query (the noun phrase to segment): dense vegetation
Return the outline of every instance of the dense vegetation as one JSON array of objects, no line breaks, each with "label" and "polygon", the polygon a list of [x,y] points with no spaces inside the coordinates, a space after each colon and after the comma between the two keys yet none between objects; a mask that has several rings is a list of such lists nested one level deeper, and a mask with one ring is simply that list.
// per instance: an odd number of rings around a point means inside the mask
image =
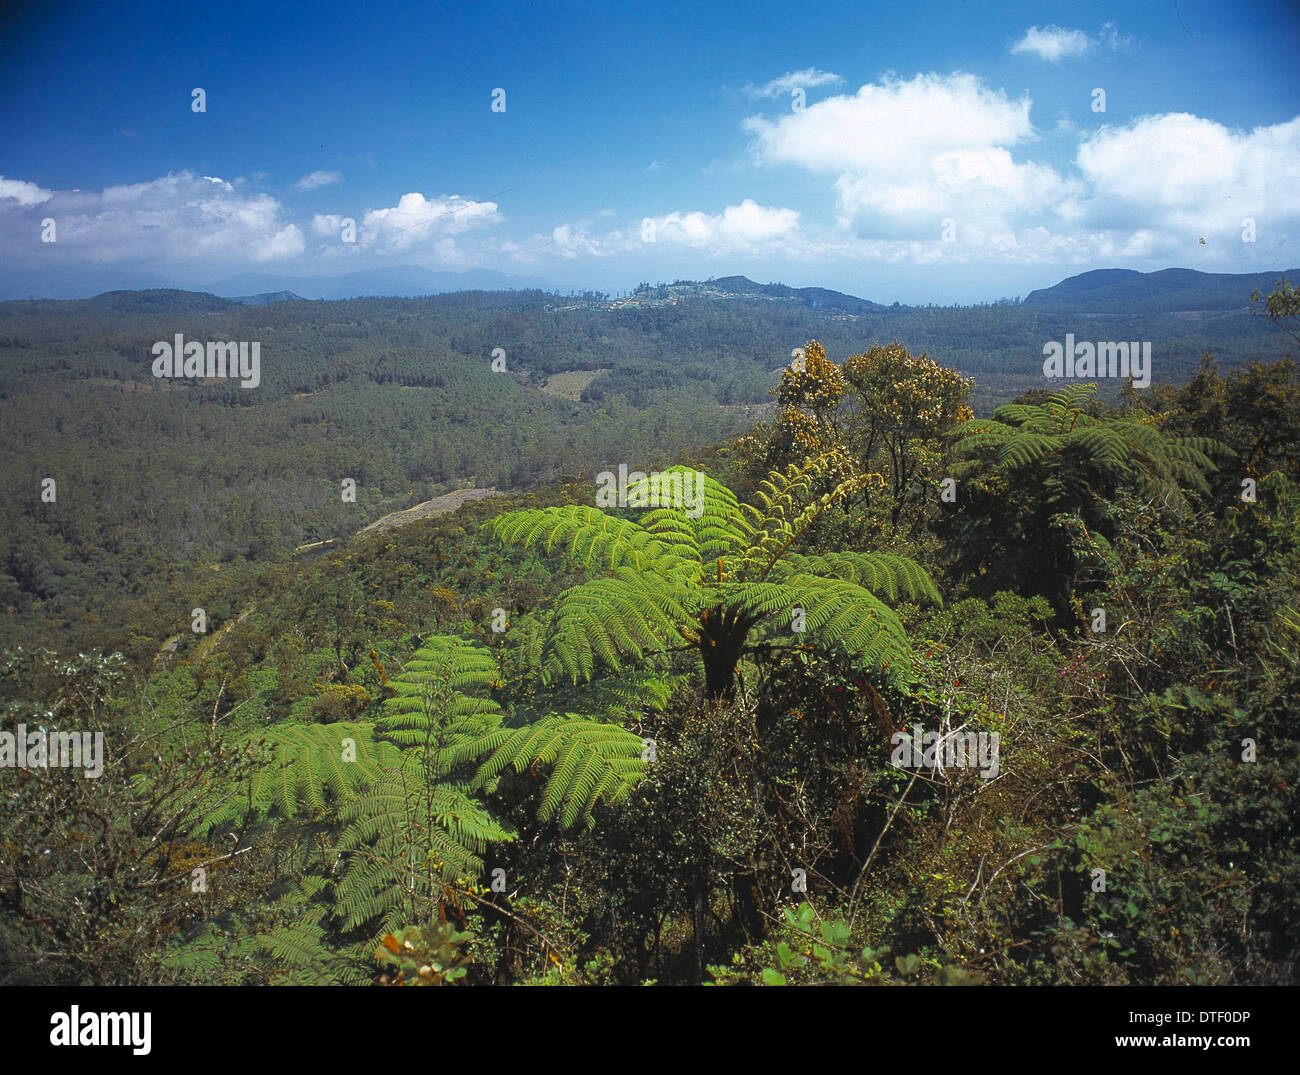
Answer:
[{"label": "dense vegetation", "polygon": [[[771,303],[552,311],[540,296],[195,308],[182,326],[173,313],[23,310],[6,317],[3,416],[12,483],[28,489],[57,474],[59,499],[11,515],[4,532],[3,725],[104,731],[107,763],[99,780],[68,769],[6,769],[0,809],[0,982],[29,983],[1187,983],[1291,983],[1300,951],[1295,700],[1300,691],[1300,378],[1291,359],[1252,362],[1223,375],[1209,355],[1181,383],[1102,398],[1088,385],[1027,392],[978,418],[977,377],[851,322],[821,320],[780,375],[767,422],[717,402],[757,403],[806,313]],[[174,336],[264,340],[263,389],[149,384],[145,343]],[[624,460],[644,469],[675,459],[671,474],[703,473],[700,506],[597,507],[590,473]],[[292,543],[335,536],[468,477],[514,491],[293,560]],[[896,748],[972,733],[998,744],[993,772],[954,760],[899,767]],[[551,372],[606,368],[582,403],[538,391]],[[1282,288],[1267,308],[1284,325],[1299,312]],[[337,481],[356,477],[357,503],[340,502]],[[507,375],[489,368],[495,346],[507,348]],[[709,345],[729,333],[752,352]]]},{"label": "dense vegetation", "polygon": [[[0,539],[0,634],[141,656],[187,625],[189,608],[206,602],[216,574],[246,574],[248,566],[288,558],[297,546],[346,537],[384,514],[465,486],[519,489],[616,464],[658,466],[686,446],[714,443],[749,426],[797,346],[814,337],[833,355],[849,357],[866,345],[900,339],[975,378],[968,400],[983,413],[1041,382],[1041,345],[1078,328],[1080,315],[1059,303],[1048,312],[1013,303],[964,308],[886,307],[829,291],[754,284],[738,277],[706,284],[646,285],[622,305],[597,295],[566,299],[534,292],[248,305],[210,295],[171,291],[112,292],[87,301],[0,303],[0,443],[13,496]],[[1227,368],[1283,352],[1286,336],[1246,309],[1244,292],[1224,311],[1225,281],[1195,273],[1194,281],[1150,311],[1082,321],[1102,339],[1158,339],[1155,380],[1180,383],[1193,375],[1208,344]],[[187,340],[260,342],[260,385],[153,378],[151,346],[179,333]],[[1208,321],[1171,313],[1193,299],[1211,303]],[[342,500],[343,480],[355,481],[355,501]],[[1128,288],[1155,286],[1140,275]]]}]

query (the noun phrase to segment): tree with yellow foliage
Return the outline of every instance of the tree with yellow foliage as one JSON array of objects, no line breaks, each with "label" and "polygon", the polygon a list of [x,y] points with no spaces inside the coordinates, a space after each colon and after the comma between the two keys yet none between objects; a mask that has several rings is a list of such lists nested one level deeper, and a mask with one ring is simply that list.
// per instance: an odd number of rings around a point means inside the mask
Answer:
[{"label": "tree with yellow foliage", "polygon": [[786,371],[774,392],[782,409],[771,426],[761,425],[738,443],[739,453],[751,472],[780,468],[813,455],[837,460],[830,476],[836,483],[855,473],[881,471],[886,477],[890,522],[896,527],[905,504],[923,494],[926,477],[939,478],[944,449],[943,436],[956,424],[974,418],[967,401],[974,382],[953,369],[943,366],[924,353],[915,357],[901,344],[875,345],[837,365],[827,357],[823,346],[811,340]]},{"label": "tree with yellow foliage", "polygon": [[844,362],[840,372],[852,390],[853,415],[845,422],[849,445],[868,466],[881,456],[880,469],[887,459],[892,501],[892,523],[896,526],[906,501],[920,492],[920,475],[935,471],[942,459],[941,437],[954,426],[975,416],[966,402],[975,383],[952,368],[942,366],[924,353],[913,357],[902,344],[895,342],[885,345],[876,345]]}]

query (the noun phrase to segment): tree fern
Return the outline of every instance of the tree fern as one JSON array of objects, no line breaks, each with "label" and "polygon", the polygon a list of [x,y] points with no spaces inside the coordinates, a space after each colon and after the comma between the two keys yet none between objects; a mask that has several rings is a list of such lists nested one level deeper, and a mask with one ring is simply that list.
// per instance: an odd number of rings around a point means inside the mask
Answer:
[{"label": "tree fern", "polygon": [[1172,511],[1186,511],[1190,492],[1207,492],[1206,473],[1215,469],[1211,456],[1225,450],[1206,438],[1173,436],[1160,429],[1155,419],[1103,413],[1093,384],[1071,386],[1037,403],[1018,403],[997,408],[992,418],[963,422],[952,429],[955,456],[953,472],[968,489],[951,521],[958,570],[994,589],[1012,587],[1050,597],[1056,609],[1058,623],[1067,622],[1076,590],[1087,590],[1113,571],[1118,558],[1110,543],[1117,532],[1117,505],[1125,494],[1159,501]]},{"label": "tree fern", "polygon": [[482,874],[482,856],[490,844],[512,840],[515,835],[492,816],[485,806],[458,787],[428,781],[421,759],[412,757],[351,803],[343,812],[344,829],[336,846],[346,864],[335,894],[336,911],[345,929],[367,924],[389,930],[403,922],[425,922],[435,914],[450,886],[467,883]]},{"label": "tree fern", "polygon": [[1205,490],[1204,472],[1215,469],[1210,455],[1223,448],[1207,438],[1169,436],[1148,420],[1096,414],[1096,387],[1090,385],[1073,385],[1038,404],[1011,404],[996,409],[993,419],[975,419],[954,427],[952,434],[957,454],[973,461],[991,455],[997,466],[1010,475],[1052,460],[1051,469],[1067,468],[1113,482],[1130,481],[1141,491],[1171,495],[1182,500],[1186,488]]},{"label": "tree fern", "polygon": [[[921,567],[900,557],[845,555],[838,560],[793,555],[792,546],[822,513],[874,478],[859,475],[822,496],[812,495],[832,461],[822,456],[771,474],[761,485],[752,504],[741,504],[725,486],[705,475],[700,483],[702,508],[693,518],[684,506],[658,506],[634,522],[579,504],[500,515],[485,525],[500,540],[564,549],[585,567],[605,572],[558,595],[538,661],[544,680],[579,682],[647,656],[692,648],[702,661],[708,693],[724,697],[733,691],[736,667],[754,632],[789,622],[796,609],[814,609],[812,632],[796,641],[843,649],[871,665],[900,662],[907,650],[906,637],[894,612],[882,602],[904,598],[937,601],[939,595]],[[627,498],[636,503],[639,483],[632,483]],[[692,473],[678,466],[665,473]]]},{"label": "tree fern", "polygon": [[[567,828],[590,820],[598,802],[622,800],[643,768],[641,738],[613,724],[573,716],[541,715],[522,727],[504,728],[506,715],[488,693],[501,685],[501,672],[492,653],[463,639],[439,635],[426,640],[389,682],[382,713],[372,722],[275,726],[247,742],[244,748],[256,765],[246,787],[209,812],[207,828],[268,815],[335,820],[340,827],[330,870],[309,876],[282,898],[294,904],[291,916],[282,902],[229,950],[266,975],[303,984],[337,980],[344,971],[355,974],[364,941],[341,968],[322,966],[311,955],[331,951],[325,940],[330,930],[374,932],[431,920],[446,899],[481,875],[489,846],[514,840],[515,834],[495,817],[481,797],[508,766],[547,770],[540,815]],[[604,691],[606,701],[628,705],[637,689],[649,700],[666,701],[666,690],[629,679]],[[213,961],[209,948],[196,941],[177,965],[185,973]],[[608,556],[609,546],[589,541],[586,546]]]}]

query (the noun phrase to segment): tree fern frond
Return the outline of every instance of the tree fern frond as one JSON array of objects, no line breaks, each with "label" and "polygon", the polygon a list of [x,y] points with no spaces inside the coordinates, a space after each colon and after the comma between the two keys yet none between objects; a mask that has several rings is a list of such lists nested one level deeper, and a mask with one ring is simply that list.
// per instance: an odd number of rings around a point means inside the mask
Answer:
[{"label": "tree fern frond", "polygon": [[390,682],[393,695],[385,700],[383,713],[376,723],[378,734],[405,749],[422,749],[428,752],[428,763],[441,776],[478,757],[476,743],[485,735],[499,726],[504,715],[492,699],[472,696],[463,691],[482,692],[499,682],[500,672],[496,659],[484,648],[452,636],[437,636],[429,638]]},{"label": "tree fern frond", "polygon": [[330,805],[346,802],[381,774],[384,766],[396,757],[392,746],[376,738],[372,724],[360,722],[343,722],[331,724],[282,724],[248,737],[243,748],[260,759],[243,790],[228,795],[201,820],[200,829],[205,832],[231,827],[250,817],[274,813],[287,817],[322,817]]},{"label": "tree fern frond", "polygon": [[663,668],[648,669],[625,669],[619,673],[574,683],[562,680],[540,693],[522,708],[524,712],[536,715],[555,712],[576,712],[599,713],[623,721],[647,711],[660,712],[664,710],[674,690],[684,684],[686,676],[680,673],[672,673]]},{"label": "tree fern frond", "polygon": [[347,863],[337,886],[337,909],[348,929],[371,923],[388,929],[404,914],[414,921],[427,919],[441,900],[444,885],[482,874],[482,855],[491,843],[511,841],[515,836],[464,790],[444,784],[428,784],[418,763],[410,762],[396,769],[348,806],[343,815],[345,825],[336,847]]},{"label": "tree fern frond", "polygon": [[645,570],[665,570],[690,557],[632,521],[609,515],[599,509],[582,505],[569,505],[542,509],[530,509],[499,515],[483,525],[500,541],[539,546],[549,551],[561,544],[583,566],[602,566],[612,570],[624,566]]},{"label": "tree fern frond", "polygon": [[617,802],[624,799],[643,770],[642,754],[644,749],[642,738],[615,725],[588,720],[571,714],[549,716],[513,732],[500,732],[494,737],[497,744],[476,775],[474,786],[481,787],[509,768],[518,773],[538,765],[552,768],[543,788],[540,820],[557,819],[562,828],[571,828],[581,820],[590,827],[596,805],[601,801]]},{"label": "tree fern frond", "polygon": [[831,577],[853,582],[874,594],[892,603],[900,599],[942,605],[942,597],[926,570],[909,558],[887,553],[867,553],[850,552],[813,555],[790,555],[787,560],[793,570],[805,574]]},{"label": "tree fern frond", "polygon": [[683,590],[629,569],[623,569],[615,576],[595,579],[565,591],[558,597],[544,649],[543,677],[549,681],[560,673],[575,682],[593,676],[597,658],[611,669],[619,669],[622,656],[640,657],[649,652],[660,652],[676,634],[676,626],[689,615],[689,595]]},{"label": "tree fern frond", "polygon": [[870,592],[853,583],[810,576],[795,576],[787,581],[793,596],[805,613],[805,628],[801,639],[822,649],[839,649],[855,657],[867,666],[900,668],[906,662],[910,649],[905,631],[894,612]]}]

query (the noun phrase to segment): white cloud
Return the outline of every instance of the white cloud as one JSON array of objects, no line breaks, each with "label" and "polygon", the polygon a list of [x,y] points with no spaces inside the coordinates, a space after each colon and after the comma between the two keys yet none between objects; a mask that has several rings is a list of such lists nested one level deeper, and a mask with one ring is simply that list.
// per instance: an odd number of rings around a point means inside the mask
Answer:
[{"label": "white cloud", "polygon": [[593,238],[583,227],[575,228],[567,223],[552,229],[549,242],[533,244],[532,250],[520,250],[520,261],[533,261],[538,253],[553,253],[570,260],[580,257],[598,257],[617,252],[624,233],[616,232],[603,238]]},{"label": "white cloud", "polygon": [[323,236],[327,235],[336,237],[340,235],[346,218],[338,214],[317,214],[312,215],[311,228],[315,234]]},{"label": "white cloud", "polygon": [[[315,213],[300,226],[272,195],[249,189],[247,182],[183,171],[145,182],[109,187],[101,191],[47,191],[28,181],[0,177],[0,247],[14,264],[112,265],[125,264],[204,279],[252,265],[300,268],[306,262],[324,266],[380,264],[390,256],[414,256],[417,261],[455,268],[491,263],[502,256],[500,243],[482,239],[466,249],[457,246],[456,237],[502,220],[496,203],[451,195],[428,199],[418,193],[407,193],[394,205],[356,214],[356,242],[341,242],[346,213]],[[56,220],[57,243],[42,244],[40,221],[47,216]]]},{"label": "white cloud", "polygon": [[339,172],[317,170],[303,177],[294,185],[294,189],[302,191],[312,191],[328,185],[341,183],[344,179]]},{"label": "white cloud", "polygon": [[787,97],[796,89],[808,90],[826,85],[836,85],[844,81],[842,76],[829,72],[821,71],[814,67],[787,73],[760,86],[755,86],[751,83],[747,83],[740,89],[745,95],[755,99]]},{"label": "white cloud", "polygon": [[1098,43],[1111,51],[1115,51],[1131,43],[1132,37],[1119,33],[1114,22],[1110,21],[1103,24],[1098,39]]},{"label": "white cloud", "polygon": [[366,211],[360,230],[359,243],[386,252],[404,251],[433,245],[443,237],[459,234],[473,228],[494,224],[502,220],[497,203],[490,201],[479,202],[453,195],[427,199],[419,192],[404,194],[396,206]]},{"label": "white cloud", "polygon": [[519,261],[531,264],[546,256],[557,255],[568,260],[580,257],[602,257],[688,250],[706,257],[763,256],[803,256],[812,250],[800,230],[800,214],[792,209],[766,207],[746,198],[737,205],[726,206],[721,213],[711,214],[700,211],[679,211],[636,220],[629,226],[594,234],[590,228],[594,221],[561,224],[547,236],[534,236],[530,242],[510,251]]},{"label": "white cloud", "polygon": [[799,213],[789,208],[770,208],[759,205],[751,199],[745,199],[740,204],[725,207],[721,214],[711,215],[697,211],[683,213],[675,212],[653,219],[655,224],[655,242],[688,246],[709,253],[722,253],[762,244],[770,244],[792,237],[798,230]]},{"label": "white cloud", "polygon": [[8,199],[14,201],[20,206],[25,208],[40,204],[48,200],[53,196],[53,192],[44,189],[33,183],[27,181],[10,179],[0,176],[0,200]]},{"label": "white cloud", "polygon": [[756,135],[760,157],[770,163],[794,163],[819,172],[872,169],[895,170],[920,154],[971,146],[1012,144],[1030,137],[1029,98],[1011,102],[1003,92],[989,89],[975,76],[958,73],[951,76],[921,74],[907,82],[888,75],[881,84],[864,84],[856,94],[828,98],[773,121],[758,116],[745,121],[746,128]]},{"label": "white cloud", "polygon": [[20,252],[37,234],[24,212],[40,205],[40,216],[56,220],[59,251],[86,262],[106,264],[134,261],[149,265],[195,262],[218,263],[267,262],[296,257],[305,249],[300,229],[283,218],[281,205],[270,195],[243,191],[242,184],[184,171],[143,183],[113,186],[97,193],[77,190],[49,192],[23,181],[4,181],[0,193],[11,200],[0,200],[0,232],[9,248]]},{"label": "white cloud", "polygon": [[955,73],[949,76],[923,73],[906,82],[890,75],[879,84],[864,84],[856,94],[831,97],[774,121],[754,116],[744,124],[755,137],[753,150],[760,163],[796,165],[815,173],[834,175],[841,226],[883,238],[928,238],[938,233],[942,218],[951,217],[989,228],[1005,228],[1016,216],[1047,212],[1074,192],[1073,186],[1049,166],[1014,160],[1010,148],[1033,139],[1029,98],[1013,100],[969,74]]},{"label": "white cloud", "polygon": [[1084,55],[1094,46],[1094,42],[1085,32],[1075,29],[1065,29],[1055,25],[1040,28],[1032,25],[1022,38],[1011,47],[1012,54],[1029,53],[1049,62],[1057,62],[1064,58]]},{"label": "white cloud", "polygon": [[1075,160],[1089,187],[1089,195],[1070,204],[1071,214],[1082,223],[1118,228],[1150,229],[1158,234],[1239,236],[1244,218],[1254,219],[1263,239],[1289,231],[1293,236],[1300,222],[1300,119],[1248,131],[1234,131],[1214,121],[1182,112],[1140,118],[1123,127],[1104,127],[1080,144]]},{"label": "white cloud", "polygon": [[[1057,124],[1057,134],[1073,135],[1079,145],[1071,168],[1064,170],[1028,157],[1036,139],[1028,98],[1014,99],[969,75],[920,75],[905,81],[891,76],[776,119],[753,117],[745,121],[759,165],[792,165],[830,178],[838,212],[837,227],[782,237],[782,249],[793,257],[806,246],[838,256],[917,261],[991,259],[1029,263],[1177,257],[1190,238],[1206,237],[1227,261],[1242,254],[1243,220],[1253,220],[1258,234],[1255,257],[1284,258],[1300,228],[1300,118],[1251,131],[1233,131],[1214,121],[1183,113],[1145,117],[1123,126],[1085,132]],[[940,243],[945,223],[950,221],[957,241]]]},{"label": "white cloud", "polygon": [[1041,28],[1033,25],[1011,48],[1011,54],[1032,54],[1045,61],[1054,63],[1066,58],[1085,55],[1100,47],[1115,51],[1131,42],[1131,38],[1118,32],[1114,22],[1106,22],[1102,26],[1097,36],[1093,37],[1079,29],[1067,29],[1054,25]]}]

